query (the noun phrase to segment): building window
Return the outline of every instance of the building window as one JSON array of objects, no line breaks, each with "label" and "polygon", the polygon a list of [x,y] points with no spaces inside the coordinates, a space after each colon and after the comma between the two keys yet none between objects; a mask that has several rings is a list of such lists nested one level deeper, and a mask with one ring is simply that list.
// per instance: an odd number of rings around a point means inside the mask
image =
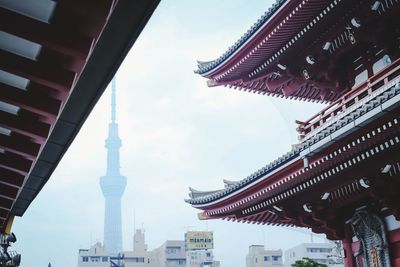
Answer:
[{"label": "building window", "polygon": [[330,248],[307,248],[307,252],[314,253],[329,253],[333,250]]},{"label": "building window", "polygon": [[325,264],[329,262],[328,261],[327,259],[314,259],[315,261],[321,264]]},{"label": "building window", "polygon": [[99,262],[100,261],[100,257],[91,257],[91,262]]},{"label": "building window", "polygon": [[102,262],[107,262],[108,261],[108,257],[102,257]]},{"label": "building window", "polygon": [[88,257],[82,257],[82,261],[84,262],[88,262],[88,260],[89,262]]},{"label": "building window", "polygon": [[171,247],[166,247],[166,253],[169,254],[176,254],[181,252],[181,247],[177,246],[169,246]]},{"label": "building window", "polygon": [[268,256],[264,256],[264,261],[270,261],[270,257]]},{"label": "building window", "polygon": [[281,261],[282,259],[282,257],[280,256],[272,256],[272,261],[276,261],[274,262],[278,261]]},{"label": "building window", "polygon": [[132,258],[133,262],[140,263],[144,263],[144,257],[134,257]]},{"label": "building window", "polygon": [[186,265],[186,259],[167,259],[166,265],[169,266],[182,265]]}]

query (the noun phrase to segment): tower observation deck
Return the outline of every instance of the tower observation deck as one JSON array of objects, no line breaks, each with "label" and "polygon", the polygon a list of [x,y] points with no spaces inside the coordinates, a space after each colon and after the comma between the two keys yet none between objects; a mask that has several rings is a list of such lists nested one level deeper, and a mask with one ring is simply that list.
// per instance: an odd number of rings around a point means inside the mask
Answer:
[{"label": "tower observation deck", "polygon": [[106,175],[100,178],[100,183],[101,189],[105,198],[104,236],[104,243],[106,250],[113,254],[116,254],[122,251],[122,236],[121,213],[121,198],[124,192],[126,185],[126,177],[120,174],[119,151],[121,144],[121,140],[118,134],[118,125],[116,122],[116,83],[115,78],[112,81],[111,112],[111,123],[109,123],[109,133],[104,146],[107,148],[107,170]]}]

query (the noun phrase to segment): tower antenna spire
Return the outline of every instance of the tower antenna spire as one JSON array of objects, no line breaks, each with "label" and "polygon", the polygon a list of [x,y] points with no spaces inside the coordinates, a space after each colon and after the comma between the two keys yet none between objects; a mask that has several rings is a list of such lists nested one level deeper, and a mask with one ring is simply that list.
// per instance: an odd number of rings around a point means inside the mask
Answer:
[{"label": "tower antenna spire", "polygon": [[117,255],[122,252],[122,233],[121,210],[121,198],[124,192],[126,185],[126,177],[120,174],[120,159],[119,150],[122,144],[118,134],[118,125],[116,122],[116,80],[114,76],[112,81],[111,108],[111,123],[109,123],[109,132],[105,144],[107,151],[107,166],[106,175],[100,178],[100,184],[105,200],[104,240],[104,245],[107,251],[113,255]]},{"label": "tower antenna spire", "polygon": [[116,119],[116,79],[114,75],[114,78],[112,80],[112,87],[111,104],[111,117],[112,123],[115,123]]}]

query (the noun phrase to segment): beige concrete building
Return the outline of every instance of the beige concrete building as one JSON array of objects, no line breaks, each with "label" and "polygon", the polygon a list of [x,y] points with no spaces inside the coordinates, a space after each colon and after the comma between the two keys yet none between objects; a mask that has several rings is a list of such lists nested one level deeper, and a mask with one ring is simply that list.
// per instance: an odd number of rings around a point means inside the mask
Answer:
[{"label": "beige concrete building", "polygon": [[147,244],[145,242],[145,235],[143,230],[136,230],[133,241],[133,251],[124,251],[124,257],[123,261],[124,263],[124,267],[156,267],[156,263],[154,255],[154,252],[148,250]]},{"label": "beige concrete building", "polygon": [[263,245],[251,245],[253,246],[249,246],[249,251],[246,257],[246,267],[283,267],[282,253],[282,249],[276,250],[266,250]]},{"label": "beige concrete building", "polygon": [[180,240],[168,240],[162,245],[153,251],[155,257],[156,267],[182,267],[186,266],[186,257],[185,242]]}]

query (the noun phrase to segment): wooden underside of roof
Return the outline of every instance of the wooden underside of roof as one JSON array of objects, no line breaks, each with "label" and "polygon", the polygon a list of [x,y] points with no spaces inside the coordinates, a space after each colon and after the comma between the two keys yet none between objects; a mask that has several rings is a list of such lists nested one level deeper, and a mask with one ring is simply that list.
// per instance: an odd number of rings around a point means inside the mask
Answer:
[{"label": "wooden underside of roof", "polygon": [[101,0],[60,0],[55,2],[47,1],[56,5],[48,21],[39,20],[32,15],[23,13],[32,8],[29,1],[23,4],[26,8],[18,11],[18,4],[0,4],[0,29],[7,38],[20,40],[31,47],[39,47],[37,55],[33,58],[22,55],[27,51],[15,52],[5,38],[0,40],[1,45],[7,49],[0,50],[0,71],[13,79],[28,81],[25,88],[20,88],[16,85],[5,80],[0,83],[0,128],[6,134],[0,133],[0,230],[3,231],[8,219],[12,215],[22,216],[25,211],[47,181],[121,63],[156,7],[159,1]]}]

